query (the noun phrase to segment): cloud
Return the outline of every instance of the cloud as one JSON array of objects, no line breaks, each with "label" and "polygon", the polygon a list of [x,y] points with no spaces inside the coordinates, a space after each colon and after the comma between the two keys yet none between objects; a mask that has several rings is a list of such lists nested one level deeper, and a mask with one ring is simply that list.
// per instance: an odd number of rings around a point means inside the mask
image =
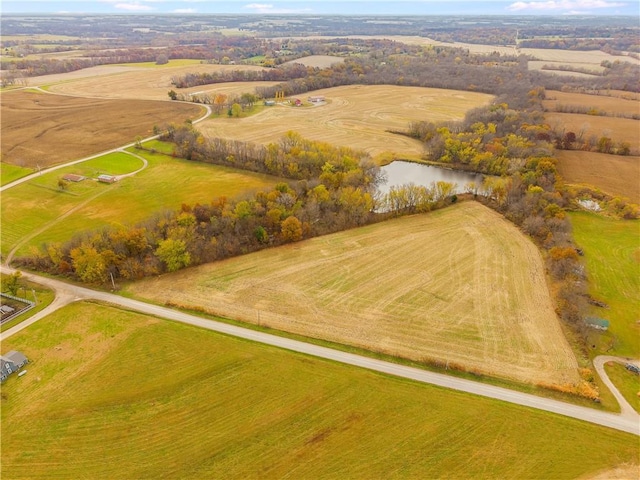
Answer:
[{"label": "cloud", "polygon": [[271,4],[265,4],[254,3],[243,6],[245,7],[242,8],[246,9],[253,10],[257,13],[270,14],[286,14],[301,13],[310,12],[313,10],[309,8],[301,9],[290,9],[276,8]]},{"label": "cloud", "polygon": [[173,10],[173,13],[182,13],[180,14],[189,13],[196,13],[197,11],[196,9],[192,8],[181,8]]},{"label": "cloud", "polygon": [[611,8],[626,6],[626,3],[616,2],[612,2],[605,0],[550,0],[546,1],[520,1],[513,3],[507,7],[507,10],[515,12],[530,11],[548,11],[550,12],[565,11],[569,13],[575,12],[579,12],[583,13],[588,12],[594,9]]},{"label": "cloud", "polygon": [[148,5],[143,5],[139,3],[118,3],[113,6],[118,9],[130,11],[147,11],[154,10],[154,8]]}]

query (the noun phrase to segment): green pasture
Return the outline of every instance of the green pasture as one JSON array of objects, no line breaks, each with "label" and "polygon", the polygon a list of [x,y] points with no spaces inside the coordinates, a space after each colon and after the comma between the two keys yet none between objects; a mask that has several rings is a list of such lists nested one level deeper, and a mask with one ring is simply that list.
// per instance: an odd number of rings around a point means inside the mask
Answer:
[{"label": "green pasture", "polygon": [[10,377],[2,389],[1,436],[3,449],[2,478],[224,478],[228,479],[311,478],[576,478],[623,464],[638,463],[637,437],[575,420],[505,403],[383,375],[101,305],[77,302],[64,308],[3,342],[2,353],[14,348],[24,352],[31,360],[25,377]]},{"label": "green pasture", "polygon": [[640,325],[638,321],[640,309],[640,222],[607,218],[590,212],[574,212],[570,214],[575,241],[584,251],[584,260],[589,277],[589,292],[596,299],[605,302],[609,308],[591,307],[591,314],[609,320],[610,324],[608,331],[601,333],[594,331],[591,335],[590,343],[595,345],[599,353],[635,356],[640,356]]},{"label": "green pasture", "polygon": [[640,414],[640,376],[626,369],[624,365],[612,361],[610,364],[605,364],[605,370],[610,379],[633,408]]},{"label": "green pasture", "polygon": [[[54,300],[55,296],[53,291],[39,284],[30,282],[22,278],[19,281],[19,287],[17,292],[17,296],[31,301],[35,301],[36,305],[32,309],[5,323],[0,326],[0,331],[5,331],[31,317],[45,308]],[[8,277],[6,274],[0,274],[0,279],[3,284]]]},{"label": "green pasture", "polygon": [[5,185],[10,183],[18,179],[26,176],[34,172],[32,169],[9,164],[5,163],[0,163],[0,185]]},{"label": "green pasture", "polygon": [[[148,167],[132,177],[124,178],[116,183],[108,185],[89,180],[78,183],[69,183],[65,192],[59,189],[58,180],[68,169],[62,169],[13,188],[3,193],[2,210],[2,254],[6,254],[27,236],[40,231],[36,236],[19,249],[18,255],[28,254],[31,246],[39,246],[47,242],[61,242],[67,240],[76,232],[99,228],[109,224],[128,224],[141,221],[164,209],[177,209],[183,204],[207,203],[219,196],[234,197],[250,190],[264,188],[277,182],[276,178],[213,165],[173,158],[161,153],[152,153],[132,148],[132,151],[148,160]],[[109,173],[119,173],[109,161],[101,157],[69,168],[68,172],[78,173],[98,171],[107,165]],[[120,153],[129,160],[130,172],[142,167],[142,162],[135,157]]]},{"label": "green pasture", "polygon": [[[3,256],[8,254],[11,249],[27,236],[38,230],[48,226],[57,219],[72,212],[95,197],[100,196],[115,188],[116,184],[110,185],[99,183],[93,179],[102,173],[121,174],[134,171],[142,167],[143,163],[140,159],[122,152],[116,152],[81,163],[40,175],[29,181],[3,192],[1,206],[1,224],[2,228],[1,251]],[[58,182],[67,172],[92,177],[80,182],[67,182],[65,188],[61,189]]]}]

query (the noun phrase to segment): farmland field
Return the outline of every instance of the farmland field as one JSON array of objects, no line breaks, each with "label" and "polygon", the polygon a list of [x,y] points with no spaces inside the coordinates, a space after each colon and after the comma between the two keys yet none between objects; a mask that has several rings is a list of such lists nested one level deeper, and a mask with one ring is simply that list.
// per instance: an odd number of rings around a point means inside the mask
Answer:
[{"label": "farmland field", "polygon": [[[167,94],[170,89],[175,88],[171,82],[173,76],[179,77],[189,73],[210,73],[237,70],[262,71],[263,67],[244,65],[222,65],[198,64],[196,65],[187,65],[165,68],[150,68],[141,66],[133,67],[121,66],[129,70],[115,75],[98,75],[83,78],[50,86],[48,91],[69,95],[118,99],[168,100]],[[216,89],[217,85],[204,85],[185,89],[176,89],[177,93],[190,93]],[[248,82],[240,93],[248,92],[253,93],[254,86]]]},{"label": "farmland field", "polygon": [[1,435],[3,449],[2,478],[68,478],[245,478],[540,478],[571,479],[637,463],[637,437],[560,416],[362,370],[96,304],[78,303],[67,306],[2,343],[3,353],[13,348],[24,352],[31,360],[25,377],[11,377],[3,387]]},{"label": "farmland field", "polygon": [[171,120],[179,124],[187,119],[194,119],[205,112],[201,106],[172,102],[156,102],[136,100],[101,100],[23,91],[15,91],[0,94],[2,122],[0,132],[2,138],[3,162],[25,167],[44,167],[76,159],[120,146],[134,141],[137,135],[150,136],[154,125],[160,125]]},{"label": "farmland field", "polygon": [[610,155],[593,152],[560,150],[554,153],[558,160],[557,167],[560,174],[567,183],[574,184],[585,184],[593,186],[611,195],[625,197],[635,203],[640,205],[640,156],[626,156]]},{"label": "farmland field", "polygon": [[490,103],[492,96],[486,94],[418,87],[376,86],[355,85],[318,90],[300,96],[303,100],[309,95],[321,95],[326,97],[327,103],[319,106],[298,108],[290,106],[277,105],[251,117],[240,119],[221,118],[208,120],[199,124],[198,129],[209,136],[264,143],[276,141],[289,130],[295,130],[306,138],[364,150],[375,156],[390,151],[402,158],[420,158],[423,154],[422,142],[401,135],[391,134],[388,130],[406,131],[410,122],[424,120],[441,121],[461,119],[469,109]]},{"label": "farmland field", "polygon": [[[201,163],[195,163],[161,154],[157,154],[131,149],[136,153],[148,159],[148,167],[132,177],[123,179],[115,184],[107,185],[88,180],[78,183],[70,183],[66,192],[59,191],[57,184],[58,178],[66,173],[91,174],[96,168],[108,165],[102,157],[46,174],[4,192],[2,200],[2,252],[4,256],[27,237],[37,233],[18,253],[27,254],[29,245],[39,246],[43,242],[68,240],[73,233],[91,228],[96,229],[108,224],[128,224],[143,220],[162,209],[177,209],[182,204],[207,203],[219,196],[235,197],[245,192],[275,184],[279,180],[274,177]],[[136,165],[132,170],[137,169],[141,163],[139,159],[120,153]],[[112,166],[109,173],[115,173]]]},{"label": "farmland field", "polygon": [[558,105],[566,106],[576,106],[580,108],[592,108],[598,111],[607,113],[611,115],[621,114],[626,115],[640,115],[640,101],[630,99],[611,96],[582,94],[557,91],[546,91],[546,100],[543,101],[543,105],[547,110],[556,111]]},{"label": "farmland field", "polygon": [[610,138],[615,142],[627,142],[630,144],[632,151],[637,151],[640,147],[640,121],[631,119],[589,115],[551,112],[545,115],[547,123],[552,127],[565,132],[572,131],[578,135],[582,131],[584,139],[594,136],[598,138],[605,136]]},{"label": "farmland field", "polygon": [[593,333],[594,341],[599,353],[615,355],[629,355],[636,358],[640,356],[640,324],[637,319],[640,308],[640,275],[638,275],[640,263],[640,225],[638,221],[626,221],[607,218],[592,213],[582,212],[570,213],[575,241],[585,252],[584,258],[589,276],[590,293],[593,297],[606,303],[609,308],[592,307],[591,314],[609,320],[610,324],[608,331],[600,334]]},{"label": "farmland field", "polygon": [[5,185],[30,174],[34,172],[32,169],[9,164],[2,162],[0,165],[0,184]]},{"label": "farmland field", "polygon": [[572,383],[577,380],[577,363],[556,318],[545,281],[544,267],[536,247],[512,225],[494,212],[473,201],[428,214],[403,218],[209,264],[133,284],[128,287],[128,293],[150,300],[200,308],[217,315],[418,361],[448,361],[483,373],[524,382]]}]

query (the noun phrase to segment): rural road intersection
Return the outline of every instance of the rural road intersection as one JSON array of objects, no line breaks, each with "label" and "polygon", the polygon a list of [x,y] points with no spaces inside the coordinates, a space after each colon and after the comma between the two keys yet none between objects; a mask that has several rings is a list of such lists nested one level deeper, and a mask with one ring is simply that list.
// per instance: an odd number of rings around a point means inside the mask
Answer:
[{"label": "rural road intersection", "polygon": [[[69,284],[60,281],[23,272],[23,277],[28,280],[42,284],[56,291],[56,301],[33,317],[0,334],[0,342],[66,304],[78,300],[97,300],[145,314],[183,323],[228,335],[301,353],[416,381],[469,393],[542,410],[578,419],[630,433],[640,436],[640,416],[634,411],[623,410],[622,414],[609,413],[481,383],[449,376],[315,345],[198,317],[179,311],[108,293]],[[2,273],[12,273],[15,269],[5,266],[1,266]]]}]

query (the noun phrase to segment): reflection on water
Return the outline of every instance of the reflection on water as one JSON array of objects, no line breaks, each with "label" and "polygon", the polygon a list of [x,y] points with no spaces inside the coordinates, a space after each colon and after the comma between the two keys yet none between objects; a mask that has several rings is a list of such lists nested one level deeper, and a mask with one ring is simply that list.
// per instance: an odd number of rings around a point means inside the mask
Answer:
[{"label": "reflection on water", "polygon": [[386,184],[380,186],[379,190],[381,194],[387,193],[392,186],[398,186],[411,183],[428,187],[434,182],[443,181],[455,184],[453,193],[463,193],[466,185],[471,182],[476,182],[477,185],[481,185],[483,180],[483,175],[426,165],[403,161],[395,161],[381,168],[381,170],[386,174],[387,180]]}]

